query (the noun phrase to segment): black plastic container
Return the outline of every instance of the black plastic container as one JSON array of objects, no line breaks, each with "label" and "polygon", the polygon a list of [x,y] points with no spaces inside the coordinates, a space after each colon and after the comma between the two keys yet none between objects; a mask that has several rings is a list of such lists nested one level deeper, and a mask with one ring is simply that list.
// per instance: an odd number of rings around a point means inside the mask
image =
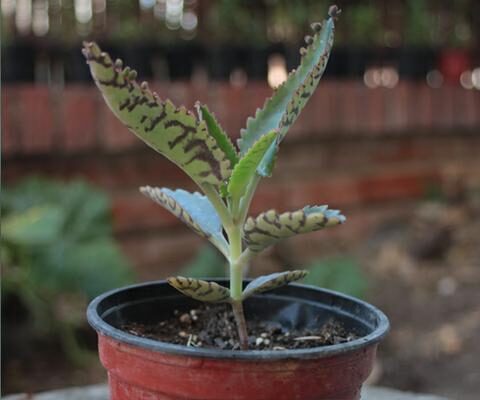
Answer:
[{"label": "black plastic container", "polygon": [[[151,350],[170,353],[227,358],[249,358],[253,355],[257,357],[272,358],[307,357],[320,354],[336,354],[380,341],[389,329],[388,319],[382,312],[370,304],[349,296],[328,290],[306,285],[291,284],[258,296],[253,296],[245,302],[245,312],[247,320],[252,318],[267,321],[277,322],[287,329],[311,328],[321,325],[333,317],[343,324],[347,330],[353,331],[362,338],[346,343],[309,349],[277,351],[234,351],[211,349],[195,349],[138,337],[125,332],[120,329],[122,325],[133,322],[152,323],[171,317],[174,310],[187,310],[198,305],[199,302],[181,294],[164,281],[159,281],[130,286],[105,293],[92,301],[88,308],[87,315],[89,323],[97,332],[123,342]],[[209,279],[226,286],[229,282],[224,279]]]}]

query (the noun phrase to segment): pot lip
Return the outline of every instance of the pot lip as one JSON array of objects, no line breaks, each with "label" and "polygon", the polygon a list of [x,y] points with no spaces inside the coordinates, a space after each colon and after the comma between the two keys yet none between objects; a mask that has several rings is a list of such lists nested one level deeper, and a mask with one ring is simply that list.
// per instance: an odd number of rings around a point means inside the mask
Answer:
[{"label": "pot lip", "polygon": [[289,284],[289,286],[323,292],[335,296],[354,302],[372,312],[377,318],[377,327],[369,334],[349,342],[333,345],[304,349],[278,350],[227,350],[189,347],[136,336],[114,327],[103,320],[97,311],[100,303],[107,298],[125,290],[135,289],[153,285],[168,284],[164,279],[126,286],[108,291],[98,296],[91,301],[87,309],[87,319],[89,323],[100,335],[108,337],[116,341],[146,350],[180,356],[218,359],[267,361],[289,359],[314,359],[341,355],[375,345],[385,337],[390,328],[388,317],[376,307],[362,300],[339,292],[314,286],[294,283]]}]

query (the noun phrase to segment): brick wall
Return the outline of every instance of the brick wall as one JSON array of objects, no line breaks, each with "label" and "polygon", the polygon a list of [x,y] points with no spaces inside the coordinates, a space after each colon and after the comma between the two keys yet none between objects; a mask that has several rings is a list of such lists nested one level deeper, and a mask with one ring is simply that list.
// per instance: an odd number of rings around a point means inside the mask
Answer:
[{"label": "brick wall", "polygon": [[[274,177],[262,183],[253,204],[253,213],[269,207],[285,210],[321,202],[347,211],[350,222],[340,229],[329,232],[329,237],[357,240],[372,230],[382,212],[388,209],[402,210],[402,205],[423,196],[429,185],[441,183],[446,173],[453,169],[461,174],[468,185],[480,186],[480,92],[447,86],[434,90],[422,84],[402,83],[394,89],[367,89],[359,82],[339,82],[327,81],[322,83],[282,146]],[[190,257],[203,242],[178,223],[172,216],[139,194],[137,188],[144,184],[194,189],[187,177],[173,165],[149,149],[122,126],[107,108],[96,89],[89,86],[68,86],[64,90],[38,86],[6,86],[2,92],[2,152],[4,167],[3,175],[5,184],[11,184],[30,174],[41,174],[61,179],[84,178],[108,191],[112,198],[115,231],[125,251],[138,267],[142,278],[164,276]],[[197,99],[208,104],[227,131],[236,137],[247,119],[270,92],[269,88],[261,84],[252,83],[241,89],[218,83],[204,87],[178,83],[153,86],[163,98],[169,97],[176,103],[191,107]],[[324,240],[321,232],[308,240]]]}]

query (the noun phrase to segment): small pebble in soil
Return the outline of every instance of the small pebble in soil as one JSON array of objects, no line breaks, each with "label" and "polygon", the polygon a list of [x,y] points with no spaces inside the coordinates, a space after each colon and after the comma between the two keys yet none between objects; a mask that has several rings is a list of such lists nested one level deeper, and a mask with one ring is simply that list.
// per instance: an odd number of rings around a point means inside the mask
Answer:
[{"label": "small pebble in soil", "polygon": [[[236,350],[240,349],[234,317],[230,308],[226,305],[210,305],[206,304],[190,310],[174,310],[171,318],[149,325],[138,323],[130,323],[122,327],[126,332],[138,336],[165,342],[196,347]],[[249,348],[259,350],[279,350],[309,348],[348,342],[359,337],[353,332],[348,332],[339,321],[329,320],[315,328],[305,329],[299,331],[287,329],[277,322],[271,321],[247,321],[249,334]]]},{"label": "small pebble in soil", "polygon": [[185,313],[179,317],[179,320],[182,324],[189,325],[192,323],[192,319],[190,315],[191,314]]}]

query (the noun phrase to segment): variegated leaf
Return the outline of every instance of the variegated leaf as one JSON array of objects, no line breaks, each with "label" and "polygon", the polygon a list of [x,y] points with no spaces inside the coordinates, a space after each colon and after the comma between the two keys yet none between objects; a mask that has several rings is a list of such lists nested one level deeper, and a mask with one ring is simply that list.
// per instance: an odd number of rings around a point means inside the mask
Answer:
[{"label": "variegated leaf", "polygon": [[224,255],[228,255],[228,245],[223,235],[221,221],[215,209],[206,196],[196,193],[190,193],[182,189],[178,189],[174,191],[166,188],[154,188],[147,186],[139,189],[145,195],[164,207],[188,226],[197,233],[211,241]]},{"label": "variegated leaf", "polygon": [[[333,5],[329,11],[329,18],[322,23],[311,24],[315,35],[306,37],[307,47],[301,49],[301,62],[298,68],[290,73],[286,81],[276,89],[272,97],[267,100],[262,108],[258,109],[254,117],[248,119],[246,129],[241,131],[241,137],[238,141],[238,146],[241,154],[245,154],[261,136],[273,129],[279,129],[278,142],[282,140],[290,127],[295,121],[316,88],[326,67],[333,43],[334,31],[334,20],[340,11]],[[267,176],[271,174],[278,144],[277,142],[269,151],[258,168],[258,173],[262,176]]]},{"label": "variegated leaf", "polygon": [[258,252],[273,244],[277,241],[302,233],[306,233],[343,223],[347,219],[337,210],[331,210],[324,206],[308,206],[299,210],[280,214],[274,210],[270,210],[259,215],[255,218],[249,217],[244,226],[244,238],[248,247],[254,252]]},{"label": "variegated leaf", "polygon": [[199,116],[201,120],[205,121],[206,125],[211,136],[214,137],[217,143],[220,148],[225,154],[231,163],[232,169],[238,161],[238,156],[237,151],[230,138],[225,131],[224,131],[215,117],[210,111],[206,105],[202,105],[197,102],[195,106],[197,109]]},{"label": "variegated leaf", "polygon": [[259,277],[250,282],[245,288],[242,295],[243,300],[250,296],[274,289],[288,284],[291,282],[297,281],[304,278],[309,272],[305,270],[293,270],[289,271],[281,272]]},{"label": "variegated leaf", "polygon": [[198,121],[194,115],[183,107],[177,108],[169,100],[161,101],[155,93],[150,91],[146,82],[139,85],[135,80],[136,72],[127,67],[123,69],[122,62],[118,59],[114,64],[109,55],[101,51],[95,43],[85,43],[83,51],[95,82],[112,111],[126,127],[151,147],[172,161],[185,171],[198,185],[209,184],[218,187],[231,175],[231,163],[226,155],[218,145],[216,139],[210,135],[204,121]]},{"label": "variegated leaf", "polygon": [[200,301],[207,302],[225,302],[230,300],[230,293],[229,289],[216,283],[197,279],[177,276],[168,278],[167,282],[176,289],[186,295]]},{"label": "variegated leaf", "polygon": [[271,145],[275,141],[278,133],[275,129],[259,139],[259,141],[253,145],[251,149],[244,155],[236,165],[232,173],[228,186],[228,192],[233,201],[239,201],[244,195],[252,179],[255,175],[259,164]]}]

